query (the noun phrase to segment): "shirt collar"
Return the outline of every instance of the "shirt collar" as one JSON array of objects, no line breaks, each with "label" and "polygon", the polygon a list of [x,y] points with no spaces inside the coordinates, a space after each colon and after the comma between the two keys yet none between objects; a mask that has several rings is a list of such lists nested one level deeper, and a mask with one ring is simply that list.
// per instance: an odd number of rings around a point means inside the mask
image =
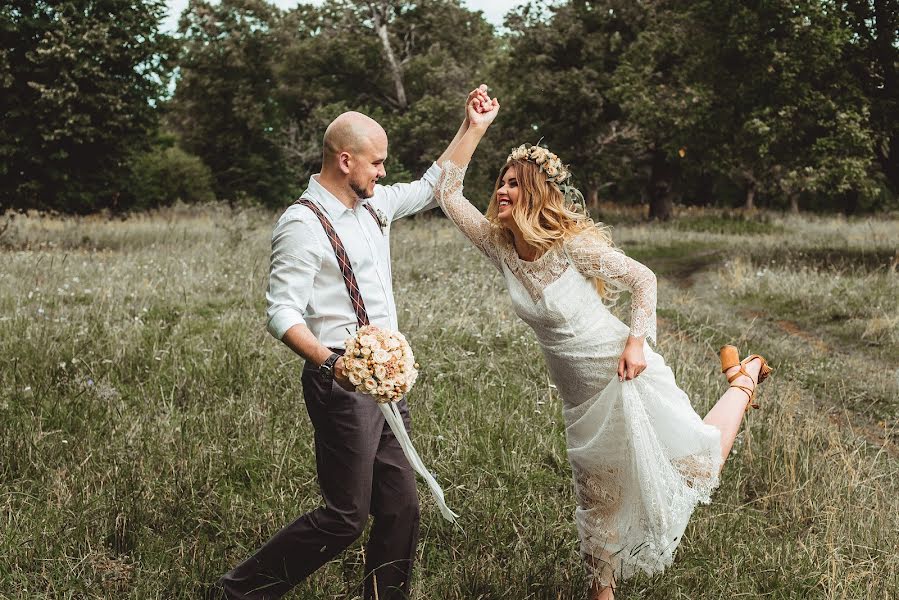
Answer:
[{"label": "shirt collar", "polygon": [[316,180],[321,174],[316,174],[310,177],[309,183],[306,194],[318,203],[326,212],[332,221],[338,218],[348,211],[353,210],[348,208],[321,184]]}]

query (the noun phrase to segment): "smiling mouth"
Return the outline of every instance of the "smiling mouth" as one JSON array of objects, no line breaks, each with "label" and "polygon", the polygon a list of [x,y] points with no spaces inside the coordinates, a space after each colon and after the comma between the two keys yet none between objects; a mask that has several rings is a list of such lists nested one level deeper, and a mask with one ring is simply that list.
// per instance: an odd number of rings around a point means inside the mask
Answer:
[{"label": "smiling mouth", "polygon": [[502,207],[511,206],[511,202],[508,200],[499,200],[499,201],[498,205],[501,209]]}]

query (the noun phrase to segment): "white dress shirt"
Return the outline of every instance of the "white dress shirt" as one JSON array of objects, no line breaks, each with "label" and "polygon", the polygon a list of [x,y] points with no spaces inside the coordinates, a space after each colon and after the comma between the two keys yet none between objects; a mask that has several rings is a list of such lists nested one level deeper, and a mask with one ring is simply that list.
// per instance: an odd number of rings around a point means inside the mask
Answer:
[{"label": "white dress shirt", "polygon": [[[357,330],[357,319],[331,244],[319,219],[309,208],[293,203],[279,218],[272,235],[272,249],[269,284],[267,292],[268,331],[279,340],[294,325],[305,324],[324,347],[343,348],[345,340]],[[373,197],[358,201],[354,209],[349,209],[319,183],[316,174],[312,176],[303,197],[315,203],[329,220],[343,243],[360,290],[371,324],[394,330],[398,329],[397,314],[392,291],[389,234],[392,221],[436,206],[433,195],[441,170],[435,162],[419,181],[388,186],[375,185]],[[382,229],[362,203],[368,203],[386,217],[387,226]]]}]

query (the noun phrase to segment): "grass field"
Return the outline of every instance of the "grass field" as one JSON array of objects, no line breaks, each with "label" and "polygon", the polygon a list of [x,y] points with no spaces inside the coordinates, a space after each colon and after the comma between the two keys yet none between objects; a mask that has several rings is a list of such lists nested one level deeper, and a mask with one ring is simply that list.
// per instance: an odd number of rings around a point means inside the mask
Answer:
[{"label": "grass field", "polygon": [[[277,529],[318,504],[311,433],[300,391],[301,361],[265,332],[264,299],[272,214],[223,209],[177,210],[120,221],[18,217],[0,237],[0,598],[203,598],[203,587],[254,550]],[[766,355],[777,370],[760,397],[765,410],[750,413],[712,504],[696,511],[674,566],[662,575],[623,583],[619,599],[814,598],[886,599],[899,597],[899,256],[899,219],[857,220],[688,212],[669,225],[642,225],[624,213],[606,212],[619,245],[659,274],[659,348],[701,415],[716,401],[726,383],[717,370],[716,349],[726,341]],[[414,593],[415,600],[579,599],[586,588],[572,516],[574,507],[559,404],[532,334],[513,314],[498,276],[442,218],[398,222],[392,238],[399,318],[423,368],[411,401],[416,446],[462,517],[464,533],[444,523],[421,484],[423,515]],[[293,599],[357,598],[363,553],[359,543],[297,588]]]}]

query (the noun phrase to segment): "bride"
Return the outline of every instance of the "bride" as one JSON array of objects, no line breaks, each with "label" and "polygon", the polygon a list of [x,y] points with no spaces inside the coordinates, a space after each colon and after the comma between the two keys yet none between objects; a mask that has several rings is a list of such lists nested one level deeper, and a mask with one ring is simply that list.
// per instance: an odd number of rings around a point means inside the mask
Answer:
[{"label": "bride", "polygon": [[[489,98],[483,85],[467,107],[471,125],[463,137],[450,149],[434,194],[446,215],[501,273],[517,314],[534,330],[551,375],[563,400],[568,456],[572,469],[577,506],[575,512],[581,551],[590,576],[590,600],[611,600],[616,582],[641,571],[651,575],[669,566],[696,504],[708,503],[747,409],[755,405],[755,388],[771,371],[764,358],[754,354],[740,361],[735,346],[721,348],[721,366],[731,386],[704,419],[699,418],[665,362],[645,341],[656,336],[656,278],[652,272],[614,247],[606,229],[593,223],[571,200],[581,194],[566,184],[570,175],[559,159],[544,148],[521,146],[513,150],[501,171],[485,217],[464,198],[462,183],[471,156],[499,109],[498,100]],[[612,315],[605,305],[626,289],[633,294],[629,327]]]}]

